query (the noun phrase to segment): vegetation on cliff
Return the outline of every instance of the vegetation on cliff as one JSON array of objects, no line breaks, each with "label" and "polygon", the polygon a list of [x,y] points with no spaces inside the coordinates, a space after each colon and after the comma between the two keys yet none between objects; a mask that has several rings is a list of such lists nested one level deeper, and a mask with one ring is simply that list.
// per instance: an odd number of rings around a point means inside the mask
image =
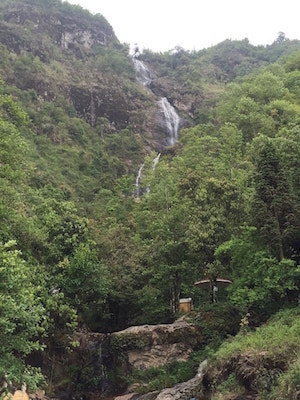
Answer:
[{"label": "vegetation on cliff", "polygon": [[[57,0],[9,0],[0,3],[0,171],[1,189],[0,212],[1,337],[0,372],[16,382],[26,381],[32,389],[41,383],[43,372],[49,383],[52,367],[33,362],[44,352],[50,361],[57,353],[61,359],[78,344],[71,336],[77,328],[109,332],[133,325],[171,322],[177,316],[179,297],[192,297],[197,308],[209,300],[208,294],[193,286],[196,280],[217,275],[234,280],[228,291],[219,292],[218,299],[236,307],[239,319],[250,313],[252,326],[258,326],[283,307],[297,307],[300,279],[300,188],[299,183],[300,135],[300,42],[286,39],[265,47],[254,47],[246,40],[239,42],[227,40],[212,48],[190,53],[182,49],[158,55],[146,50],[140,57],[151,67],[153,75],[152,94],[137,82],[127,46],[119,43],[107,21],[100,15],[94,16],[79,7]],[[158,145],[160,134],[156,117],[158,97],[167,96],[184,121],[179,142],[170,149]],[[135,175],[144,163],[139,188],[141,195],[137,197]],[[158,165],[152,168],[158,149],[162,152]],[[297,375],[297,361],[286,377]]]}]

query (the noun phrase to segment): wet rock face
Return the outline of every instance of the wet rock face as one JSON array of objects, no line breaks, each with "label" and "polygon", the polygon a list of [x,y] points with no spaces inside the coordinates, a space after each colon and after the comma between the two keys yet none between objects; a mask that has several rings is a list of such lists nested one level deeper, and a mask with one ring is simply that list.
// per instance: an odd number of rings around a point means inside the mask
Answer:
[{"label": "wet rock face", "polygon": [[130,105],[122,92],[118,87],[116,82],[105,82],[105,83],[92,90],[90,88],[75,86],[71,87],[70,92],[70,99],[76,110],[78,116],[84,118],[91,126],[95,126],[98,118],[101,117],[105,117],[115,126],[120,129],[124,128],[129,124]]},{"label": "wet rock face", "polygon": [[73,45],[74,47],[74,43],[78,43],[84,47],[91,49],[94,45],[99,44],[106,45],[106,36],[103,32],[99,32],[96,38],[91,31],[85,30],[74,30],[70,32],[63,32],[61,36],[61,47],[65,48],[66,49],[72,48]]}]

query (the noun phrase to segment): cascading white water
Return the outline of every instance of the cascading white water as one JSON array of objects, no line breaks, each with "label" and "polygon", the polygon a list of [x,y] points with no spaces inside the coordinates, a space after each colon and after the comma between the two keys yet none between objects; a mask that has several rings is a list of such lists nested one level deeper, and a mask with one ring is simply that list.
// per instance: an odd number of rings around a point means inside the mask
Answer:
[{"label": "cascading white water", "polygon": [[136,79],[144,86],[148,86],[151,84],[152,80],[151,73],[147,66],[140,60],[135,57],[132,57],[133,62],[136,73]]},{"label": "cascading white water", "polygon": [[[165,96],[158,101],[158,103],[162,112],[162,116],[161,121],[162,127],[166,129],[168,136],[168,145],[173,145],[177,142],[180,125],[180,118],[173,107]],[[144,86],[148,86],[151,84],[152,80],[151,72],[145,64],[134,55],[132,59],[136,73],[136,79]]]},{"label": "cascading white water", "polygon": [[[158,103],[161,110],[161,126],[165,129],[168,136],[167,140],[167,144],[172,146],[177,142],[180,125],[180,118],[176,112],[174,108],[169,102],[166,97],[159,99]],[[151,73],[147,66],[140,60],[137,57],[136,53],[132,58],[136,74],[136,80],[144,86],[148,86],[152,83],[152,78]],[[135,184],[136,189],[135,192],[136,197],[139,198],[141,194],[140,184],[141,176],[144,165],[143,163],[139,169],[136,177]],[[159,153],[153,161],[152,166],[154,170],[159,160],[161,154]],[[147,186],[146,190],[148,193],[151,189]]]},{"label": "cascading white water", "polygon": [[144,165],[145,164],[142,164],[139,169],[137,174],[135,183],[136,189],[136,196],[139,197],[140,197],[140,181],[142,172]]},{"label": "cascading white water", "polygon": [[168,143],[169,145],[173,145],[177,142],[180,124],[180,118],[176,112],[174,108],[169,102],[166,97],[163,97],[158,103],[161,109],[162,113],[162,126],[166,129],[169,136],[168,137]]},{"label": "cascading white water", "polygon": [[[136,197],[138,197],[139,198],[141,194],[140,184],[142,173],[144,166],[144,164],[143,163],[140,167],[136,176],[135,185],[136,188],[135,193]],[[161,154],[160,152],[153,160],[152,163],[152,170],[154,171],[159,161]],[[150,192],[150,188],[148,186],[146,189],[146,192]]]},{"label": "cascading white water", "polygon": [[155,170],[156,166],[159,161],[161,154],[160,152],[154,159],[152,163],[152,169]]}]

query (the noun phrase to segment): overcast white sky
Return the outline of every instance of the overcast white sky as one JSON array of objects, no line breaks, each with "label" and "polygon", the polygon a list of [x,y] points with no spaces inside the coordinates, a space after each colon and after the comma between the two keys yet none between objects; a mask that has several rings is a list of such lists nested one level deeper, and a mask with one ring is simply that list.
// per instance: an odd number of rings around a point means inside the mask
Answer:
[{"label": "overcast white sky", "polygon": [[279,32],[284,32],[288,39],[300,39],[300,0],[254,0],[250,1],[240,0],[124,0],[68,0],[69,3],[78,4],[93,13],[101,13],[112,26],[119,40],[123,43],[133,44],[137,43],[141,49],[146,48],[157,52],[170,50],[178,45],[187,50],[198,50],[212,46],[226,39],[241,39],[248,38],[253,45],[264,44],[271,44],[277,37]]}]

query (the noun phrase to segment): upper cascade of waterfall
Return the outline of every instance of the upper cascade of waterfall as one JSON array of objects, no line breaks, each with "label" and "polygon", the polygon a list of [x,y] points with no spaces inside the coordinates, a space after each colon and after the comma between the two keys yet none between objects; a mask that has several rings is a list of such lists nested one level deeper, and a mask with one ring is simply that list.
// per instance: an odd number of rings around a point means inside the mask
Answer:
[{"label": "upper cascade of waterfall", "polygon": [[[159,106],[161,110],[161,120],[160,118],[161,126],[166,130],[167,136],[167,145],[170,146],[174,145],[178,140],[178,136],[179,132],[181,119],[176,112],[173,106],[171,105],[166,97],[162,97],[158,102]],[[135,68],[136,76],[137,81],[141,83],[144,86],[149,86],[152,82],[152,76],[151,72],[147,66],[139,58],[139,52],[138,47],[136,47],[132,56],[132,60]]]},{"label": "upper cascade of waterfall", "polygon": [[173,106],[171,105],[166,97],[165,97],[158,101],[158,103],[162,112],[162,124],[164,128],[166,128],[168,135],[168,143],[169,145],[173,145],[177,142],[179,133],[180,123],[181,119],[180,118],[176,112]]},{"label": "upper cascade of waterfall", "polygon": [[151,84],[152,80],[151,72],[145,64],[135,56],[132,57],[132,58],[134,66],[136,73],[136,79],[144,86],[148,86]]}]

